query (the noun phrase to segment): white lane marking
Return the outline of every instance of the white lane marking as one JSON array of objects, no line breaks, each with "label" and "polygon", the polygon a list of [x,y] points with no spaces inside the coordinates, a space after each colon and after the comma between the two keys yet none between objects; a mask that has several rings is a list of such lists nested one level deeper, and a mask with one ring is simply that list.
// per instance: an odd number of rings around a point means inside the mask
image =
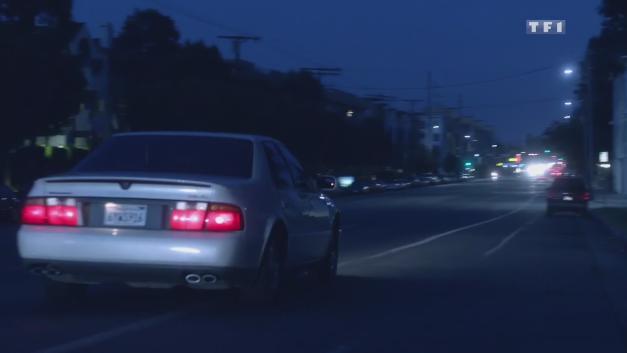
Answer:
[{"label": "white lane marking", "polygon": [[184,312],[180,311],[176,311],[133,322],[129,324],[101,332],[66,343],[38,351],[35,353],[63,353],[81,350],[85,348],[132,332],[141,330],[158,325],[164,322],[169,321],[180,316]]},{"label": "white lane marking", "polygon": [[511,240],[521,232],[536,221],[538,218],[536,217],[522,225],[517,229],[504,238],[499,244],[485,252],[484,255],[485,257],[490,256],[502,248]]},{"label": "white lane marking", "polygon": [[356,263],[380,258],[427,244],[444,237],[470,229],[498,221],[522,211],[536,198],[533,196],[520,207],[509,212],[490,219],[465,226],[454,229],[428,237],[419,241],[418,241],[394,248],[378,253],[358,259],[345,261],[338,264],[338,267],[344,267]]}]

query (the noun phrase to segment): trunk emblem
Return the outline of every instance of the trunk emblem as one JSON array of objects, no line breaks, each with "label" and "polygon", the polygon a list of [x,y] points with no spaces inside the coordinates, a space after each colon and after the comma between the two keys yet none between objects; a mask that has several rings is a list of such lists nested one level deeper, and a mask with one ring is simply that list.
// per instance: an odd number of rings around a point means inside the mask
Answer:
[{"label": "trunk emblem", "polygon": [[120,181],[119,183],[120,187],[124,190],[128,190],[131,187],[132,183],[131,181]]}]

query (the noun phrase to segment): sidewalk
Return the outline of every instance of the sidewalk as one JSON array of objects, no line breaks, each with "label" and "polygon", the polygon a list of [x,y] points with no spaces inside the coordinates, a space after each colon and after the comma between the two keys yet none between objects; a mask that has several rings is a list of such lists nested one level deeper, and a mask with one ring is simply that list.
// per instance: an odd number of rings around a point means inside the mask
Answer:
[{"label": "sidewalk", "polygon": [[596,192],[593,194],[594,198],[589,204],[589,208],[592,215],[611,229],[615,236],[627,239],[627,196],[608,192]]}]

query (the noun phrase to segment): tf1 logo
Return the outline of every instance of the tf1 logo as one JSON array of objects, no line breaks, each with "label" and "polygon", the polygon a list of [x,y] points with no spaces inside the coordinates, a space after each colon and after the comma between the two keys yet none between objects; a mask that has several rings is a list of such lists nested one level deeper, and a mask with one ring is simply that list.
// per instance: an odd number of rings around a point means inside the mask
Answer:
[{"label": "tf1 logo", "polygon": [[527,34],[566,34],[566,20],[527,20],[526,24],[526,28]]}]

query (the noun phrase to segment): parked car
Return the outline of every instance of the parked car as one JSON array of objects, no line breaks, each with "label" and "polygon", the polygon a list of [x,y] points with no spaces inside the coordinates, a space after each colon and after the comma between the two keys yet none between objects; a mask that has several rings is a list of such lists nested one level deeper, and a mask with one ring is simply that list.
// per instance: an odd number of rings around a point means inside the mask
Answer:
[{"label": "parked car", "polygon": [[460,177],[460,181],[467,181],[471,180],[475,178],[475,175],[471,173],[461,173]]},{"label": "parked car", "polygon": [[19,253],[26,267],[33,273],[45,277],[48,292],[54,299],[79,292],[89,284],[118,282],[137,287],[167,287],[184,286],[200,289],[234,288],[251,297],[268,299],[276,296],[290,268],[312,267],[322,280],[329,281],[336,276],[340,227],[340,213],[332,200],[320,193],[319,187],[333,187],[323,178],[308,177],[298,161],[283,144],[271,138],[247,135],[207,133],[155,132],[116,135],[92,153],[68,174],[37,180],[29,194],[22,212],[22,225],[18,232]]},{"label": "parked car", "polygon": [[433,173],[422,173],[424,174],[420,174],[420,178],[429,184],[432,185],[440,184],[442,182],[442,178],[439,176]]},{"label": "parked car", "polygon": [[452,174],[444,174],[440,176],[442,183],[455,183],[460,181],[460,177],[456,175]]},{"label": "parked car", "polygon": [[20,200],[17,193],[7,186],[0,183],[0,217],[2,221],[9,222],[15,222],[19,220]]},{"label": "parked car", "polygon": [[588,209],[588,202],[591,200],[592,196],[583,179],[579,177],[559,177],[554,180],[552,184],[547,190],[547,204],[546,213],[550,216],[558,212],[565,211],[572,211],[581,214],[585,214]]},{"label": "parked car", "polygon": [[407,188],[411,186],[412,184],[412,180],[408,178],[403,177],[400,177],[388,180],[387,180],[383,182],[383,186],[385,190],[399,190]]},{"label": "parked car", "polygon": [[429,179],[425,178],[421,175],[419,174],[417,174],[413,176],[412,181],[412,185],[417,187],[426,186],[431,184],[431,182]]},{"label": "parked car", "polygon": [[347,192],[355,194],[368,193],[378,192],[383,190],[383,184],[375,180],[364,178],[358,178],[351,186],[347,188]]}]

